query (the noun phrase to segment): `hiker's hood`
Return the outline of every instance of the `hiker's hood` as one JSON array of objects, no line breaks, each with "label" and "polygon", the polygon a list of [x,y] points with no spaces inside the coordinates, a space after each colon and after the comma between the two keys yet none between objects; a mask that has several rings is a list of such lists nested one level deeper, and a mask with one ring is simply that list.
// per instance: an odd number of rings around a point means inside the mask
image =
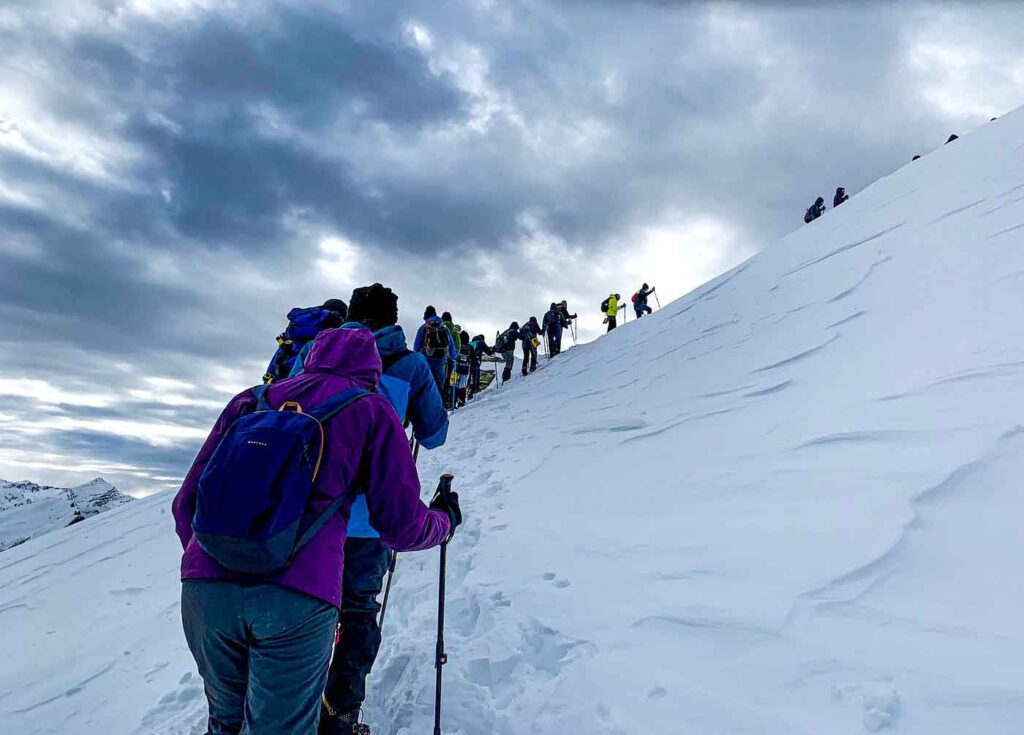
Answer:
[{"label": "hiker's hood", "polygon": [[382,368],[380,358],[373,333],[360,325],[359,329],[343,328],[324,330],[318,334],[311,350],[304,363],[304,372],[330,373],[340,375],[365,385],[376,385],[379,380]]},{"label": "hiker's hood", "polygon": [[403,330],[400,325],[390,325],[373,332],[381,359],[408,350],[407,340]]},{"label": "hiker's hood", "polygon": [[[400,325],[389,325],[373,332],[379,354],[382,359],[394,354],[400,353],[408,350],[406,337]],[[359,322],[346,322],[341,328],[348,329],[359,329],[369,331],[368,327]]]}]

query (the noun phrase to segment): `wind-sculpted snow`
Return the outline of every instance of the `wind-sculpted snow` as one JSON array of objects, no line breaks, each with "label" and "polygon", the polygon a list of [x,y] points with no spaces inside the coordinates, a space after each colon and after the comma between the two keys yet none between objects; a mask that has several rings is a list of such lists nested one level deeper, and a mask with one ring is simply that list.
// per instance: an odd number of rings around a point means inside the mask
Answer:
[{"label": "wind-sculpted snow", "polygon": [[[573,348],[529,377],[492,390],[453,418],[448,447],[419,455],[425,494],[444,470],[454,471],[467,518],[450,549],[444,732],[463,735],[667,734],[834,735],[889,731],[912,735],[1015,735],[1024,729],[1024,588],[1017,581],[1023,550],[1020,489],[1024,475],[1024,290],[1019,279],[1024,270],[1024,116],[1018,111],[916,161],[685,298],[588,345]],[[0,668],[0,733],[201,733],[206,701],[179,629],[178,552],[165,496],[142,501],[0,554],[0,625],[5,661]],[[431,732],[437,552],[402,555],[365,716],[381,735]]]}]

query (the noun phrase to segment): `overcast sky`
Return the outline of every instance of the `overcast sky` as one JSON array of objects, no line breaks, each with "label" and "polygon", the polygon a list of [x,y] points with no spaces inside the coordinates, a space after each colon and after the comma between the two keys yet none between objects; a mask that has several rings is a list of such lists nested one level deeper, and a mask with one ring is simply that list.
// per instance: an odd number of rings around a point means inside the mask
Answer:
[{"label": "overcast sky", "polygon": [[950,132],[967,132],[1024,101],[1024,7],[1019,3],[733,3],[477,0],[405,2],[217,0],[5,0],[0,7],[0,477],[70,484],[101,475],[136,495],[176,485],[227,397],[260,379],[289,307],[348,297],[353,287],[379,280],[395,288],[406,332],[416,327],[426,302],[449,309],[468,330],[489,335],[566,297],[589,339],[601,328],[597,305],[610,291],[630,294],[645,280],[657,286],[662,300],[683,294],[800,225],[804,207],[844,184],[852,193],[941,144]]}]

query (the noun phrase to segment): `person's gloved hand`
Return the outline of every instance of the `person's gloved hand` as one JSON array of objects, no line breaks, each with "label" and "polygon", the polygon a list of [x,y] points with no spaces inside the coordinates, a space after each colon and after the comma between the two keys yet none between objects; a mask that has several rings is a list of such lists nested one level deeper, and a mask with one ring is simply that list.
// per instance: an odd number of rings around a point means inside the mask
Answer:
[{"label": "person's gloved hand", "polygon": [[435,510],[440,510],[444,512],[448,515],[450,522],[450,532],[447,540],[450,541],[454,535],[457,527],[462,523],[463,519],[461,509],[459,503],[459,497],[457,492],[452,491],[445,496],[438,491],[431,501],[429,507]]}]

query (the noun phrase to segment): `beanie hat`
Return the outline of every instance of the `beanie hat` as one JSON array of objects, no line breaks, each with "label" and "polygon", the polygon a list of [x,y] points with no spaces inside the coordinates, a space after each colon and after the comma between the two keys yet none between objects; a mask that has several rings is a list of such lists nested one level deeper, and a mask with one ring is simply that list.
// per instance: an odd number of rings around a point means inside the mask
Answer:
[{"label": "beanie hat", "polygon": [[378,328],[397,324],[398,318],[397,295],[390,289],[379,283],[375,283],[370,286],[358,288],[354,290],[351,297],[348,317],[350,321],[373,325]]},{"label": "beanie hat", "polygon": [[322,308],[340,314],[343,320],[347,317],[348,311],[348,307],[342,299],[328,299],[323,304]]},{"label": "beanie hat", "polygon": [[451,313],[447,311],[444,311],[441,317],[443,321],[448,322],[452,322],[453,320]]},{"label": "beanie hat", "polygon": [[436,308],[432,305],[428,305],[425,309],[423,317],[425,320],[429,318],[436,317],[437,313]]}]

